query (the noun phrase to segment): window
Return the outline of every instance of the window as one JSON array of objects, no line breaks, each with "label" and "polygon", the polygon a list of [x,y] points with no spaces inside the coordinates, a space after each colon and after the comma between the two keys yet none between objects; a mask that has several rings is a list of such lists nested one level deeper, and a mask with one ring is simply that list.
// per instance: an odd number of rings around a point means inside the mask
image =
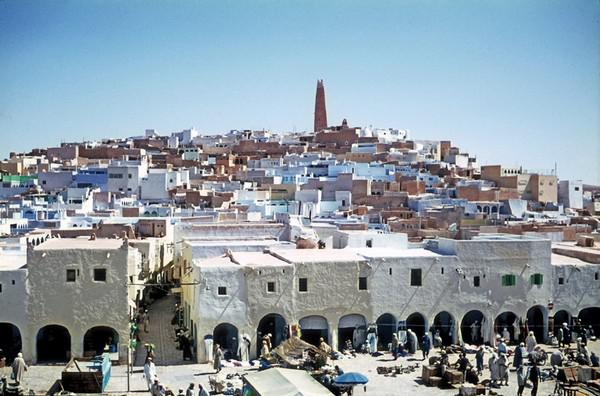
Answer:
[{"label": "window", "polygon": [[367,277],[359,277],[359,281],[358,288],[360,290],[367,290]]},{"label": "window", "polygon": [[[595,276],[595,280],[599,280],[599,274],[600,273],[596,272],[594,278]],[[14,285],[14,280],[13,283]]]},{"label": "window", "polygon": [[45,180],[43,180],[42,183],[44,185],[46,185],[47,181]]},{"label": "window", "polygon": [[94,277],[94,281],[101,282],[106,282],[106,273],[107,273],[105,268],[95,268],[94,271],[93,275]]},{"label": "window", "polygon": [[307,278],[299,278],[299,292],[307,292],[308,290],[308,285]]},{"label": "window", "polygon": [[564,277],[559,277],[558,279],[558,283],[559,285],[563,285],[564,283]]},{"label": "window", "polygon": [[533,285],[542,285],[543,283],[543,274],[535,273],[537,274],[532,274],[530,277],[530,283]]},{"label": "window", "polygon": [[574,187],[575,192],[576,191],[579,191],[581,189],[578,187]]},{"label": "window", "polygon": [[444,267],[441,267],[441,273],[443,276],[444,272]]},{"label": "window", "polygon": [[132,179],[132,174],[128,174],[128,178],[131,179]]},{"label": "window", "polygon": [[391,277],[392,273],[392,269],[390,266],[389,270],[389,274]]},{"label": "window", "polygon": [[275,291],[275,282],[267,282],[267,292],[272,293],[276,292]]},{"label": "window", "polygon": [[2,291],[2,284],[0,284],[0,294]]},{"label": "window", "polygon": [[75,282],[76,278],[76,270],[74,269],[67,269],[66,272],[66,281],[69,282]]},{"label": "window", "polygon": [[410,276],[410,285],[413,286],[422,286],[422,270],[420,269],[411,269]]},{"label": "window", "polygon": [[474,276],[473,281],[473,286],[476,287],[480,287],[480,276]]},{"label": "window", "polygon": [[12,285],[15,285],[15,280],[12,280]]},{"label": "window", "polygon": [[503,275],[502,278],[502,286],[515,286],[516,284],[516,276],[514,275]]},{"label": "window", "polygon": [[227,295],[227,288],[223,286],[219,286],[218,289],[218,295]]},{"label": "window", "polygon": [[372,239],[370,239],[366,241],[366,247],[368,248],[372,248],[373,246]]},{"label": "window", "polygon": [[122,174],[114,173],[109,173],[109,178],[112,179],[122,179],[123,177],[123,175]]}]

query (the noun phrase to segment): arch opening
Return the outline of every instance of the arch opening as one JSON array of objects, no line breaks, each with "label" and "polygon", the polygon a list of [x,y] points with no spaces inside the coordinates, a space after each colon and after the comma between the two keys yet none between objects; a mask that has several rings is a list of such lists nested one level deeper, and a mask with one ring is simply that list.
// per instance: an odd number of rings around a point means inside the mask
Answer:
[{"label": "arch opening", "polygon": [[398,330],[397,321],[394,315],[386,313],[378,317],[376,321],[378,342],[378,348],[386,350],[388,349],[388,346],[392,341],[393,334],[397,333]]},{"label": "arch opening", "polygon": [[237,327],[231,324],[227,323],[221,323],[214,328],[213,333],[213,347],[216,347],[218,343],[223,351],[224,359],[233,359],[237,357],[238,343],[239,336]]},{"label": "arch opening", "polygon": [[37,362],[65,362],[69,360],[71,356],[71,337],[69,332],[65,327],[58,325],[48,325],[39,330],[36,338]]},{"label": "arch opening", "polygon": [[22,351],[22,340],[20,332],[18,328],[14,325],[10,323],[0,323],[0,348],[3,352],[0,356],[0,358],[6,357],[6,363],[10,365],[18,353]]},{"label": "arch opening", "polygon": [[452,315],[446,311],[442,311],[435,316],[434,321],[432,328],[433,335],[434,334],[439,331],[440,336],[442,340],[442,345],[447,346],[452,344],[454,339],[455,327],[455,321]]},{"label": "arch opening", "polygon": [[260,351],[262,347],[262,337],[268,334],[272,334],[271,341],[271,346],[274,348],[287,339],[287,324],[283,316],[276,314],[267,314],[260,321],[257,328],[257,332],[256,345],[257,355],[260,355]]},{"label": "arch opening", "polygon": [[561,325],[564,323],[570,324],[571,322],[571,316],[569,312],[565,310],[561,310],[556,312],[553,316],[554,321],[553,326],[553,330],[555,336],[556,334],[557,336],[559,328],[563,326]]},{"label": "arch opening", "polygon": [[91,328],[85,333],[83,341],[83,353],[85,357],[90,357],[99,355],[105,352],[113,353],[118,352],[119,335],[117,331],[112,328],[105,326],[97,326],[92,328]]},{"label": "arch opening", "polygon": [[507,342],[517,342],[522,337],[521,330],[520,322],[516,314],[510,311],[506,311],[497,316],[494,323],[494,328],[495,334],[499,335],[504,338],[505,328],[509,335]]},{"label": "arch opening", "polygon": [[320,337],[323,337],[326,342],[329,343],[329,328],[328,324],[327,319],[321,316],[308,316],[300,319],[299,323],[301,331],[301,339],[313,345],[318,346],[320,342]]},{"label": "arch opening", "polygon": [[425,334],[426,328],[425,330],[426,324],[425,317],[419,313],[410,314],[406,320],[406,328],[412,330],[416,335],[419,342],[421,341],[424,334]]},{"label": "arch opening", "polygon": [[483,344],[485,338],[484,334],[485,330],[485,316],[481,311],[473,310],[466,313],[463,317],[461,324],[461,330],[462,338],[463,342],[470,344],[477,345]]},{"label": "arch opening", "polygon": [[363,315],[355,314],[349,314],[351,315],[346,315],[340,318],[338,326],[338,349],[341,350],[346,349],[349,343],[353,349],[359,349],[360,345],[364,343],[366,339],[366,327],[367,323],[365,318]]},{"label": "arch opening", "polygon": [[[544,317],[544,311],[542,307],[538,306],[534,306],[528,310],[527,315],[527,324],[529,331],[533,331],[535,336],[538,343],[543,343],[546,339]],[[526,337],[526,335],[522,335],[521,338]]]},{"label": "arch opening", "polygon": [[581,310],[578,315],[578,319],[581,319],[581,323],[587,330],[591,326],[597,338],[600,334],[600,307],[592,307]]}]

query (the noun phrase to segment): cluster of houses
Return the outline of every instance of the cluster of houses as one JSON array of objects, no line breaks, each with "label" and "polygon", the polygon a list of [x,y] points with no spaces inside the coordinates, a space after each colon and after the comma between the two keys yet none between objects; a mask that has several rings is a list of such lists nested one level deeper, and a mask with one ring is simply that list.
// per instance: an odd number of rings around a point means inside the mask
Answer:
[{"label": "cluster of houses", "polygon": [[271,333],[276,345],[300,327],[303,339],[316,344],[321,336],[338,349],[349,340],[357,346],[363,342],[369,325],[377,328],[380,346],[385,348],[394,332],[407,327],[419,334],[439,331],[445,343],[490,342],[506,328],[515,341],[525,325],[544,341],[557,325],[577,317],[600,333],[600,189],[572,180],[559,180],[553,172],[529,172],[519,167],[481,166],[475,158],[446,141],[412,140],[406,130],[350,127],[345,119],[342,125],[311,132],[274,134],[268,131],[235,131],[222,135],[202,135],[194,128],[166,135],[148,129],[143,136],[78,143],[12,154],[0,166],[0,346],[11,358],[21,351],[30,362],[63,361],[75,356],[92,356],[108,344],[119,359],[125,362],[129,348],[130,321],[141,305],[151,300],[156,285],[172,284],[181,301],[184,323],[190,331],[198,361],[208,360],[210,343],[219,343],[231,357],[237,354],[238,341],[245,333],[256,346],[263,335]]}]

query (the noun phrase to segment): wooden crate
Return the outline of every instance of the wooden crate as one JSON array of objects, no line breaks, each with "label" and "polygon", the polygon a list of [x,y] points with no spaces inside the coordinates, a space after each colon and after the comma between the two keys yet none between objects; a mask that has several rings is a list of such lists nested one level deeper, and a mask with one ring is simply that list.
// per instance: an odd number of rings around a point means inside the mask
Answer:
[{"label": "wooden crate", "polygon": [[431,378],[430,376],[427,385],[430,386],[439,387],[442,381],[442,379],[441,377],[433,376]]},{"label": "wooden crate", "polygon": [[440,371],[439,367],[435,366],[422,366],[422,378],[424,382],[428,380],[431,377],[440,375]]},{"label": "wooden crate", "polygon": [[447,370],[446,373],[446,377],[449,384],[459,384],[463,382],[463,374],[461,371],[455,370]]}]

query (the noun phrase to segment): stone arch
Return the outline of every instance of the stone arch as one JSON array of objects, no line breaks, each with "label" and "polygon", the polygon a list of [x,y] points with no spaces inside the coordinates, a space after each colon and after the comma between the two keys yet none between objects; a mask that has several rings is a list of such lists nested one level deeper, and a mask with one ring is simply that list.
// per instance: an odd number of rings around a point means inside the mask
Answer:
[{"label": "stone arch", "polygon": [[563,326],[561,325],[564,323],[570,324],[571,322],[571,314],[566,310],[558,310],[553,316],[554,322],[553,327],[553,331],[555,335],[558,334],[558,329]]},{"label": "stone arch", "polygon": [[213,333],[213,340],[215,348],[217,344],[219,344],[224,354],[225,359],[229,359],[237,357],[238,344],[239,336],[237,327],[229,323],[221,323],[214,328]]},{"label": "stone arch", "polygon": [[319,345],[319,338],[323,337],[326,342],[329,343],[329,325],[327,320],[324,316],[313,315],[311,316],[307,316],[301,319],[300,319],[299,323],[301,332],[301,338],[305,341],[314,345],[317,346]]},{"label": "stone arch", "polygon": [[83,340],[83,354],[87,357],[99,355],[105,352],[113,353],[118,352],[119,336],[118,332],[113,328],[106,326],[97,326],[89,329],[85,334]]},{"label": "stone arch", "polygon": [[281,315],[276,313],[272,313],[266,315],[260,320],[256,330],[257,332],[256,343],[257,355],[260,355],[260,351],[262,347],[262,337],[268,334],[272,334],[271,341],[271,346],[274,348],[287,339],[287,324],[285,318]]},{"label": "stone arch", "polygon": [[71,336],[68,330],[64,326],[58,325],[47,325],[39,330],[37,334],[36,340],[37,362],[64,362],[69,360],[71,356]]},{"label": "stone arch", "polygon": [[22,353],[22,339],[21,334],[19,328],[15,325],[11,323],[6,322],[2,322],[0,325],[0,349],[4,351],[4,355],[6,358],[6,362],[9,366],[20,351]]},{"label": "stone arch", "polygon": [[579,318],[587,330],[591,325],[596,336],[600,336],[600,307],[590,307],[580,310],[578,314],[578,320]]},{"label": "stone arch", "polygon": [[408,316],[406,320],[406,328],[412,330],[417,336],[418,341],[420,342],[422,338],[426,331],[426,321],[425,316],[420,313],[416,312]]},{"label": "stone arch", "polygon": [[[537,305],[530,308],[527,312],[527,324],[529,331],[533,331],[535,336],[538,343],[543,343],[546,339],[547,332],[546,309],[541,306]],[[526,337],[526,335],[521,335],[521,338]]]},{"label": "stone arch", "polygon": [[485,328],[484,323],[486,320],[485,315],[481,311],[477,310],[471,310],[464,315],[461,321],[461,333],[463,342],[470,344],[479,345],[483,343],[485,339]]},{"label": "stone arch", "polygon": [[453,344],[454,342],[456,330],[456,322],[454,318],[450,313],[446,311],[442,311],[435,316],[433,323],[432,330],[434,335],[438,330],[442,339],[442,345],[447,346]]},{"label": "stone arch", "polygon": [[354,349],[358,349],[360,345],[364,343],[366,339],[366,330],[367,322],[365,316],[358,314],[351,314],[340,317],[338,325],[338,349],[341,350],[345,349],[347,340],[350,340]]},{"label": "stone arch", "polygon": [[494,322],[494,330],[495,334],[503,335],[504,327],[510,335],[510,339],[505,341],[510,342],[518,341],[519,335],[515,334],[515,328],[513,325],[516,319],[518,322],[518,316],[513,312],[509,311],[505,311],[497,316]]},{"label": "stone arch", "polygon": [[389,343],[391,343],[393,334],[397,333],[398,329],[398,325],[397,320],[395,316],[389,313],[384,313],[378,317],[376,321],[378,342],[379,346],[386,351]]}]

